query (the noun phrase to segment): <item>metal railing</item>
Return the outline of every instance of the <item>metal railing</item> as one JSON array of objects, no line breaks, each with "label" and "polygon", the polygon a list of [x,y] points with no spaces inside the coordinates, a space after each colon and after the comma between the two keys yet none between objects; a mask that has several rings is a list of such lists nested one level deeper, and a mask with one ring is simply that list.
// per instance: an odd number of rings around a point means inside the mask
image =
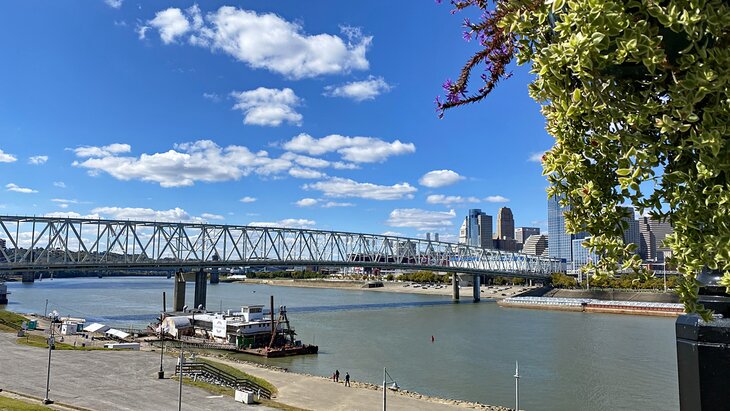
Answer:
[{"label": "metal railing", "polygon": [[[260,398],[271,399],[272,393],[270,390],[251,380],[237,377],[208,363],[202,362],[189,362],[182,365],[182,372],[184,376],[204,376],[216,380],[222,384],[234,389],[248,391],[258,395]],[[176,365],[176,375],[180,374],[180,364]]]}]

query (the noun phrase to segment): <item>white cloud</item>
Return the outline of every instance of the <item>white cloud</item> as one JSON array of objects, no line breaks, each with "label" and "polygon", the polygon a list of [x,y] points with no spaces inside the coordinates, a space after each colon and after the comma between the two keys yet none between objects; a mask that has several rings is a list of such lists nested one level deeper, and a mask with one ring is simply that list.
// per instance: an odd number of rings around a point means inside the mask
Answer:
[{"label": "white cloud", "polygon": [[434,188],[442,187],[454,184],[465,178],[452,170],[434,170],[425,174],[420,178],[419,183],[424,186]]},{"label": "white cloud", "polygon": [[0,150],[0,163],[9,163],[17,161],[16,157],[10,154],[5,153],[1,148]]},{"label": "white cloud", "polygon": [[298,200],[295,204],[300,207],[310,207],[315,205],[319,202],[318,201],[317,199],[309,198],[305,198]]},{"label": "white cloud", "polygon": [[411,208],[406,209],[395,209],[390,213],[387,224],[393,227],[404,227],[415,228],[419,230],[426,231],[452,226],[452,219],[457,215],[453,209],[448,212],[433,211]]},{"label": "white cloud", "polygon": [[[183,35],[190,30],[190,24],[188,20],[183,14],[181,10],[177,8],[168,8],[168,9],[155,13],[155,18],[147,22],[152,27],[158,29],[163,43],[168,44],[174,42],[176,38]],[[141,33],[140,37],[144,37]]]},{"label": "white cloud", "polygon": [[[74,166],[86,168],[93,176],[103,171],[120,180],[139,180],[158,183],[163,187],[191,186],[197,181],[212,182],[236,180],[253,172],[263,175],[277,174],[288,170],[292,165],[290,161],[270,158],[267,152],[261,151],[254,153],[244,146],[229,146],[222,148],[210,140],[201,140],[191,143],[175,144],[175,149],[163,153],[143,154],[139,157],[117,156],[101,151],[98,157],[88,159],[82,162],[73,162]],[[95,151],[96,147],[86,147],[87,151]]]},{"label": "white cloud", "polygon": [[203,213],[200,217],[206,220],[224,220],[224,216],[215,214],[207,213]]},{"label": "white cloud", "polygon": [[258,200],[254,197],[248,196],[246,196],[242,198],[238,201],[245,203],[252,203]]},{"label": "white cloud", "polygon": [[381,234],[381,235],[388,236],[398,237],[402,237],[406,236],[402,233],[393,231],[386,231]]},{"label": "white cloud", "polygon": [[298,228],[307,228],[315,226],[316,224],[315,220],[301,219],[296,219],[288,218],[290,219],[285,219],[274,222],[250,222],[249,226],[268,227]]},{"label": "white cloud", "polygon": [[91,210],[91,212],[108,218],[120,220],[155,221],[176,222],[202,222],[201,217],[194,217],[181,208],[177,208],[166,210],[156,210],[148,208],[118,207],[101,207]]},{"label": "white cloud", "polygon": [[53,183],[53,186],[60,188],[66,188],[66,184],[62,181],[58,181]]},{"label": "white cloud", "polygon": [[398,140],[389,143],[380,139],[371,137],[350,137],[338,135],[331,135],[318,139],[303,132],[282,145],[287,150],[306,153],[312,155],[319,155],[331,152],[338,152],[343,159],[357,163],[368,163],[385,161],[390,156],[406,154],[415,152],[415,145],[411,143],[403,143]]},{"label": "white cloud", "polygon": [[131,146],[127,144],[114,143],[109,145],[100,147],[94,146],[84,146],[78,147],[73,150],[77,157],[103,157],[110,156],[116,154],[126,153],[131,151]]},{"label": "white cloud", "polygon": [[113,8],[118,9],[122,6],[123,2],[123,0],[104,0],[104,1],[108,6]]},{"label": "white cloud", "polygon": [[293,177],[297,178],[308,179],[317,179],[326,177],[326,174],[318,171],[304,168],[295,167],[290,169],[288,173]]},{"label": "white cloud", "polygon": [[334,97],[341,97],[348,98],[360,102],[366,100],[372,100],[379,95],[389,91],[392,87],[381,77],[375,77],[371,75],[367,80],[350,82],[337,86],[326,86],[324,95]]},{"label": "white cloud", "polygon": [[507,198],[500,195],[492,195],[494,196],[489,196],[485,198],[484,199],[485,202],[494,203],[503,203],[511,201]]},{"label": "white cloud", "polygon": [[232,92],[230,95],[238,102],[232,107],[244,113],[244,123],[247,124],[263,126],[279,126],[284,122],[297,125],[301,125],[303,116],[294,109],[294,107],[301,105],[301,99],[295,95],[292,89],[288,88],[280,89],[273,89],[261,87],[253,90],[238,92]]},{"label": "white cloud", "polygon": [[542,158],[545,153],[545,151],[541,151],[543,152],[536,152],[531,154],[528,159],[529,162],[533,162],[540,163],[542,162]]},{"label": "white cloud", "polygon": [[329,74],[343,74],[355,70],[368,70],[369,63],[365,55],[372,41],[372,36],[363,36],[360,31],[349,28],[343,28],[347,41],[336,35],[326,34],[308,35],[300,24],[288,21],[272,13],[259,14],[253,11],[224,6],[203,16],[197,5],[184,11],[177,8],[170,8],[159,12],[148,24],[158,29],[163,43],[170,44],[178,37],[188,34],[188,42],[193,45],[207,48],[213,51],[221,51],[229,55],[253,68],[260,68],[281,74],[289,78],[297,79]]},{"label": "white cloud", "polygon": [[330,201],[322,205],[322,208],[347,207],[351,207],[355,205],[355,204],[347,202],[338,202]]},{"label": "white cloud", "polygon": [[413,192],[417,191],[416,188],[407,183],[401,183],[388,186],[378,185],[370,183],[361,183],[348,179],[334,177],[326,180],[311,184],[304,185],[302,188],[321,191],[327,197],[345,198],[349,197],[379,200],[396,200],[406,198],[413,198]]},{"label": "white cloud", "polygon": [[46,163],[49,157],[45,155],[40,155],[38,156],[30,156],[28,160],[29,164],[36,165],[40,165]]},{"label": "white cloud", "polygon": [[72,199],[65,199],[55,198],[50,200],[52,201],[52,202],[60,204],[78,204],[79,202],[78,200]]},{"label": "white cloud", "polygon": [[218,102],[222,99],[221,98],[217,93],[211,93],[205,92],[202,94],[203,98],[210,100],[214,102]]},{"label": "white cloud", "polygon": [[5,185],[6,191],[22,193],[28,194],[29,193],[36,193],[39,191],[29,188],[27,188],[21,187],[13,183],[9,183]]},{"label": "white cloud", "polygon": [[141,40],[147,39],[146,38],[146,33],[150,28],[149,26],[139,25],[138,24],[136,31],[138,35],[138,39]]},{"label": "white cloud", "polygon": [[437,194],[433,195],[429,195],[426,200],[428,204],[439,204],[448,205],[464,203],[478,203],[482,201],[478,198],[474,197],[450,196]]}]

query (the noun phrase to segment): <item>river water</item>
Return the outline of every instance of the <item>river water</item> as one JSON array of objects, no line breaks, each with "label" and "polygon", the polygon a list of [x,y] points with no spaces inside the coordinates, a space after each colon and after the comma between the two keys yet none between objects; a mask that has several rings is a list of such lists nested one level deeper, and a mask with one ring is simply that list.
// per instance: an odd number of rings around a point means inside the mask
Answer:
[{"label": "river water", "polygon": [[[234,309],[247,304],[269,304],[269,295],[275,295],[275,306],[287,305],[292,324],[304,342],[320,345],[319,355],[272,359],[246,358],[312,374],[329,376],[338,368],[341,374],[349,372],[353,379],[381,385],[383,366],[402,388],[430,395],[514,407],[515,361],[520,363],[520,408],[530,410],[672,410],[679,409],[674,319],[652,317],[503,308],[490,301],[451,303],[450,297],[366,291],[283,287],[237,283],[208,286],[208,304],[211,309]],[[6,309],[22,312],[43,313],[48,298],[48,310],[118,326],[144,326],[153,320],[161,309],[162,292],[167,291],[169,308],[172,300],[172,280],[158,277],[127,277],[123,278],[82,278],[45,280],[32,284],[8,283],[10,303]],[[188,283],[187,302],[193,300],[193,285]]]}]

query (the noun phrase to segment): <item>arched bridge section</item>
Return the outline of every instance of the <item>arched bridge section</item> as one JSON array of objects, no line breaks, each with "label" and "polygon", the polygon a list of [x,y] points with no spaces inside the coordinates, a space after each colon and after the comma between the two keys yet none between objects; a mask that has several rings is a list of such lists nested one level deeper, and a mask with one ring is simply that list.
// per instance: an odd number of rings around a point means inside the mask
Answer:
[{"label": "arched bridge section", "polygon": [[510,253],[459,244],[411,238],[334,231],[273,227],[245,226],[199,223],[186,223],[19,216],[0,216],[0,238],[5,239],[5,246],[0,248],[0,272],[39,270],[96,269],[193,269],[257,265],[280,266],[298,266],[302,265],[415,269],[485,275],[541,279],[564,269],[558,260],[515,253]]}]

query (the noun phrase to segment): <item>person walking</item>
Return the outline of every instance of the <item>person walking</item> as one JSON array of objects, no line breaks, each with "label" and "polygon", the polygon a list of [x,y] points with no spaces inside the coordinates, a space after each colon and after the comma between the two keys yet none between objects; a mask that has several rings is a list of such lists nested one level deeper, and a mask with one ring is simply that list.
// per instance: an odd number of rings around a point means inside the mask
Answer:
[{"label": "person walking", "polygon": [[336,370],[334,376],[334,378],[335,382],[339,382],[339,377],[340,375],[339,370]]},{"label": "person walking", "polygon": [[346,372],[345,379],[345,386],[350,386],[350,377],[349,372]]}]

